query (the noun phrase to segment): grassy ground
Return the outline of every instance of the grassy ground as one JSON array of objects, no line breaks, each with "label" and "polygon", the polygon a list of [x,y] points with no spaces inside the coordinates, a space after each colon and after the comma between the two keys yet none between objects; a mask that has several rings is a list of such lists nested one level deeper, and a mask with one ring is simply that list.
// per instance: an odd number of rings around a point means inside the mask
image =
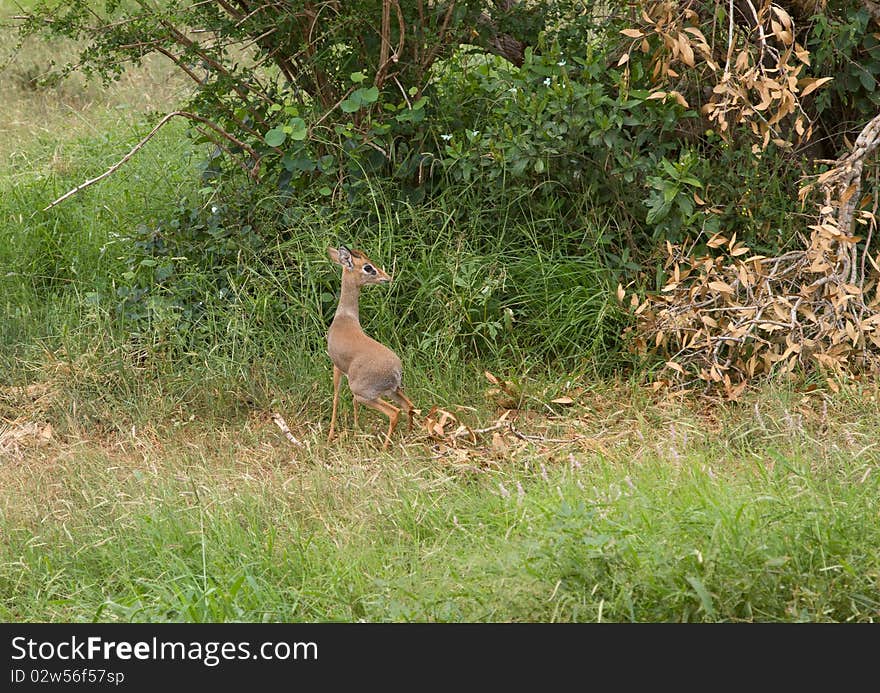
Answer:
[{"label": "grassy ground", "polygon": [[[225,424],[188,416],[186,410],[127,432],[57,434],[46,417],[34,416],[3,434],[0,480],[3,543],[0,547],[0,616],[7,620],[438,620],[443,621],[876,620],[880,603],[880,524],[877,520],[878,390],[853,384],[841,393],[768,389],[741,403],[703,406],[652,396],[641,388],[618,384],[585,390],[558,416],[535,403],[473,441],[447,424],[445,439],[420,431],[398,437],[388,454],[379,451],[380,421],[368,418],[361,432],[352,431],[348,419],[339,442],[325,444],[326,411],[278,406],[305,448],[294,448],[260,409]],[[458,416],[473,427],[493,428],[493,403],[474,398]],[[45,409],[63,392],[34,389],[21,393],[22,405]]]},{"label": "grassy ground", "polygon": [[[11,66],[21,78],[0,83],[0,617],[10,621],[168,620],[571,621],[876,621],[880,616],[880,450],[880,392],[875,382],[795,382],[768,386],[734,403],[672,397],[619,378],[604,380],[549,369],[495,371],[505,387],[489,381],[480,365],[446,357],[430,339],[443,323],[437,310],[418,313],[431,328],[410,337],[420,345],[406,356],[408,391],[425,415],[414,433],[399,432],[387,454],[380,451],[382,421],[368,412],[355,432],[345,397],[342,436],[331,445],[325,442],[330,406],[329,362],[315,351],[298,352],[298,324],[260,325],[255,303],[214,317],[215,346],[164,352],[154,332],[148,354],[97,296],[113,295],[128,230],[163,220],[195,186],[193,148],[178,127],[165,130],[117,173],[47,213],[39,211],[54,198],[113,165],[151,126],[145,110],[169,111],[183,84],[154,62],[111,89],[73,83],[41,88],[26,77],[66,46],[28,45]],[[281,414],[303,447],[289,444],[271,418]],[[377,314],[386,307],[384,293],[366,299]]]}]

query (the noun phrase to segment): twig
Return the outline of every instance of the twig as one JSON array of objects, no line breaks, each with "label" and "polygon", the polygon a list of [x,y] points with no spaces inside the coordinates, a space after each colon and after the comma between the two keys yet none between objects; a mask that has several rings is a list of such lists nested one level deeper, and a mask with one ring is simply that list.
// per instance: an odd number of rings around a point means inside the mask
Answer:
[{"label": "twig", "polygon": [[406,91],[396,76],[393,76],[394,81],[400,90],[409,109],[412,110],[412,104],[408,95]]},{"label": "twig", "polygon": [[[386,0],[383,4],[383,13],[381,35],[381,45],[378,69],[375,80],[376,87],[381,89],[387,78],[388,67],[392,63],[397,63],[402,55],[405,39],[405,24],[398,0]],[[399,41],[396,49],[391,50],[390,21],[390,10],[393,5],[398,19]]]},{"label": "twig", "polygon": [[446,38],[446,32],[454,9],[456,4],[456,0],[452,0],[443,19],[438,35],[438,42],[428,50],[422,62],[422,69],[427,70],[432,64],[437,54]]},{"label": "twig", "polygon": [[548,438],[538,435],[531,435],[525,434],[517,430],[512,423],[509,426],[511,433],[516,437],[524,441],[533,442],[537,441],[545,443],[574,443],[586,436],[579,435],[572,438],[560,439],[552,438]]},{"label": "twig", "polygon": [[734,26],[734,5],[733,0],[729,0],[728,17],[728,48],[723,76],[724,81],[730,76],[730,65],[734,48],[733,40]]},{"label": "twig", "polygon": [[290,443],[300,448],[304,447],[300,441],[294,437],[282,415],[278,413],[272,413],[272,419]]},{"label": "twig", "polygon": [[381,90],[384,80],[384,73],[387,68],[389,52],[390,52],[390,18],[391,0],[383,0],[382,24],[380,34],[380,45],[379,67],[375,80],[375,86]]}]

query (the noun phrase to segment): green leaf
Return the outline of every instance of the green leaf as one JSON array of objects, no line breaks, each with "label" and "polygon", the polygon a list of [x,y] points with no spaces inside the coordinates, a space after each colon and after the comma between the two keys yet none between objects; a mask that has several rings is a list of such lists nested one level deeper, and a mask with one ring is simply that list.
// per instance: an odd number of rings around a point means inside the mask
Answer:
[{"label": "green leaf", "polygon": [[291,139],[297,141],[302,141],[307,137],[308,129],[305,122],[302,118],[296,117],[291,119],[288,124],[291,129],[290,136]]},{"label": "green leaf", "polygon": [[172,263],[166,263],[157,268],[155,273],[155,277],[157,281],[164,281],[174,274],[174,267]]},{"label": "green leaf", "polygon": [[280,146],[285,140],[287,136],[282,127],[276,127],[267,132],[264,138],[265,143],[270,146],[275,147]]},{"label": "green leaf", "polygon": [[322,172],[326,172],[330,171],[335,164],[335,156],[328,154],[321,157],[318,161],[318,165]]},{"label": "green leaf", "polygon": [[539,159],[535,161],[534,168],[535,172],[539,174],[543,173],[545,169],[545,165],[543,159]]},{"label": "green leaf", "polygon": [[709,618],[714,618],[715,614],[711,595],[700,580],[696,577],[692,576],[686,576],[686,580],[693,588],[699,598],[703,609]]},{"label": "green leaf", "polygon": [[340,105],[343,112],[348,113],[352,113],[360,109],[361,104],[356,102],[351,99],[345,99]]},{"label": "green leaf", "polygon": [[670,177],[674,178],[678,177],[679,173],[673,164],[664,158],[660,162],[663,169]]},{"label": "green leaf", "polygon": [[355,83],[362,83],[366,79],[366,75],[362,72],[358,71],[351,74],[350,77],[351,81]]},{"label": "green leaf", "polygon": [[288,152],[282,158],[281,163],[287,170],[293,172],[297,171],[302,172],[310,172],[315,170],[316,166],[316,162],[307,156],[298,156],[294,153]]},{"label": "green leaf", "polygon": [[379,94],[379,89],[375,86],[368,88],[363,88],[356,90],[355,94],[359,92],[361,93],[360,97],[365,104],[373,103],[378,100]]},{"label": "green leaf", "polygon": [[328,186],[324,186],[319,189],[319,193],[324,196],[328,196],[332,194],[332,191]]}]

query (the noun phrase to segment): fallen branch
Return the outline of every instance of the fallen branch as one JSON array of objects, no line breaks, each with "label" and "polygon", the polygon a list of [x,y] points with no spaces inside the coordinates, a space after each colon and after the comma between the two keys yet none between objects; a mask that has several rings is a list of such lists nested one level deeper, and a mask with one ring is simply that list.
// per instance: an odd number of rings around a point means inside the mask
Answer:
[{"label": "fallen branch", "polygon": [[300,448],[304,447],[300,441],[294,437],[282,416],[278,413],[272,413],[272,419],[290,443]]}]

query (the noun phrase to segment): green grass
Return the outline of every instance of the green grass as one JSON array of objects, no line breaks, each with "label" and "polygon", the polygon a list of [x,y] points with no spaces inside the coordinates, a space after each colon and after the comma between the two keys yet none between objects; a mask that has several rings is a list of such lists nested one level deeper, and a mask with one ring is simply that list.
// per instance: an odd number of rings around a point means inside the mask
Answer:
[{"label": "green grass", "polygon": [[[6,620],[367,621],[876,621],[880,607],[880,526],[876,523],[878,403],[852,389],[844,403],[821,393],[803,397],[788,391],[768,392],[745,405],[724,406],[705,412],[648,401],[638,389],[597,390],[563,421],[516,425],[538,437],[527,443],[508,434],[505,445],[461,446],[442,455],[423,437],[400,438],[406,444],[382,455],[372,434],[364,439],[346,428],[341,443],[325,446],[320,429],[295,431],[312,446],[310,453],[293,450],[264,419],[252,418],[232,426],[168,417],[160,429],[134,430],[98,441],[71,438],[22,444],[28,451],[0,468],[3,545],[0,549],[0,615]],[[379,422],[370,420],[364,430],[376,432]],[[835,433],[822,432],[832,419]]]}]

